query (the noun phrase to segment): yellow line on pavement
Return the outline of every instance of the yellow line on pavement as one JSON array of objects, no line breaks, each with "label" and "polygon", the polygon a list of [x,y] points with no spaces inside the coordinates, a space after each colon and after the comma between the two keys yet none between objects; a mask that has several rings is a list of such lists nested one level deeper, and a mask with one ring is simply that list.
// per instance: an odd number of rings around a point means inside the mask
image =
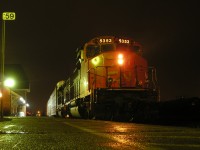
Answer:
[{"label": "yellow line on pavement", "polygon": [[70,126],[78,129],[89,133],[95,135],[105,138],[112,140],[119,143],[124,144],[127,146],[134,146],[134,148],[143,149],[145,148],[144,145],[142,145],[139,143],[138,142],[134,143],[129,140],[123,138],[117,137],[111,136],[113,135],[109,135],[105,133],[104,133],[89,129],[76,125],[72,124],[68,122],[63,122],[66,124]]},{"label": "yellow line on pavement", "polygon": [[[180,144],[175,144],[171,143],[171,144],[162,143],[144,142],[146,143],[133,142],[133,140],[129,139],[125,136],[117,136],[107,133],[100,132],[83,127],[67,122],[63,122],[66,124],[70,126],[91,134],[95,135],[112,140],[119,143],[124,144],[126,146],[133,147],[133,146],[138,149],[145,149],[149,147],[150,146],[152,148],[157,148],[161,146],[162,147],[181,147],[196,148],[200,148],[200,144],[184,144],[186,143]],[[190,137],[184,136],[183,137],[181,136],[148,136],[147,135],[144,137],[161,138],[178,138],[182,139],[189,138],[194,138],[198,139],[199,137],[188,136]]]}]

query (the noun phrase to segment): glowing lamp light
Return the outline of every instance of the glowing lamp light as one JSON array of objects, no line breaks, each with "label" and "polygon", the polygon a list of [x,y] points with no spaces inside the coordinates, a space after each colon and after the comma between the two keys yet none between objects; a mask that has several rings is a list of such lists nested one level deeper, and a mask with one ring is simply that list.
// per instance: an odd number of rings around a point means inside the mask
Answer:
[{"label": "glowing lamp light", "polygon": [[0,93],[0,98],[3,96],[1,92]]},{"label": "glowing lamp light", "polygon": [[15,85],[15,81],[13,79],[9,78],[4,81],[4,85],[8,87],[13,87]]},{"label": "glowing lamp light", "polygon": [[123,56],[123,54],[118,54],[118,63],[119,65],[123,65],[124,61]]},{"label": "glowing lamp light", "polygon": [[24,104],[27,102],[21,97],[20,96],[20,101]]}]

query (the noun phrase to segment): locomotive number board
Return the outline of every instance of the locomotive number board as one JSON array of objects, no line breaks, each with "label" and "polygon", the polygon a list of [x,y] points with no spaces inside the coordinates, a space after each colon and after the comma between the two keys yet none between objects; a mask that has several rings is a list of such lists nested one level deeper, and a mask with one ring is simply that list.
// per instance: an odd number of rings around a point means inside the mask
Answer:
[{"label": "locomotive number board", "polygon": [[[112,43],[113,42],[113,39],[111,38],[100,38],[99,41],[99,43]],[[125,39],[119,38],[121,39],[115,39],[114,41],[119,42],[117,43],[130,44],[130,40],[129,39]]]},{"label": "locomotive number board", "polygon": [[119,43],[123,43],[128,44],[130,43],[130,40],[126,39],[119,39]]},{"label": "locomotive number board", "polygon": [[110,38],[100,38],[99,41],[99,43],[112,43],[112,39]]}]

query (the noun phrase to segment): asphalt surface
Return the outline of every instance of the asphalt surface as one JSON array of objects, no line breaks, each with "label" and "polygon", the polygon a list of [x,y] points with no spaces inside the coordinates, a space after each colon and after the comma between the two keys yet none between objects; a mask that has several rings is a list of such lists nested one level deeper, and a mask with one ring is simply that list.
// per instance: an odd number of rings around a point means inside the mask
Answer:
[{"label": "asphalt surface", "polygon": [[136,150],[140,149],[149,150],[175,150],[179,149],[184,150],[195,150],[200,149],[200,128],[178,127],[171,126],[149,125],[130,123],[125,123],[105,121],[92,120],[70,119],[57,118],[39,117],[25,117],[23,118],[9,118],[5,120],[0,122],[0,150],[7,150],[11,149],[24,150],[55,150],[69,150],[104,150],[115,149]]}]

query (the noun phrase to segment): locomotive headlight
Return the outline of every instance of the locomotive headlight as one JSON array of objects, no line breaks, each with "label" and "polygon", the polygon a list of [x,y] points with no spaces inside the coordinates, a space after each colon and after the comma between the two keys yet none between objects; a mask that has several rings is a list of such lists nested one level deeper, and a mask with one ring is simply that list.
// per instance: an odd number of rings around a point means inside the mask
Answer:
[{"label": "locomotive headlight", "polygon": [[124,57],[123,54],[118,54],[118,63],[119,65],[123,65],[124,61]]},{"label": "locomotive headlight", "polygon": [[92,59],[92,64],[96,65],[99,64],[100,60],[99,56],[96,57]]}]

